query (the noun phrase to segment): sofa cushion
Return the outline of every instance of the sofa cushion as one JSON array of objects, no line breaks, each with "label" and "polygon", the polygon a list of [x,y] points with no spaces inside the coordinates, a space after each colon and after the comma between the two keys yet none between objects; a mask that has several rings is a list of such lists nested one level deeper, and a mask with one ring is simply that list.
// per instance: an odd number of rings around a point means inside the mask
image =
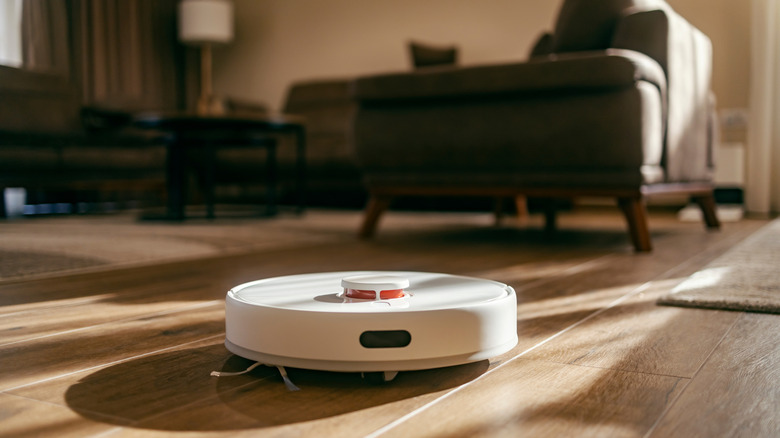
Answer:
[{"label": "sofa cushion", "polygon": [[351,79],[333,78],[335,79],[322,79],[302,81],[298,81],[292,84],[289,88],[285,102],[284,109],[284,113],[297,114],[301,108],[308,108],[314,106],[328,106],[334,103],[341,103],[349,101],[349,84]]},{"label": "sofa cushion", "polygon": [[554,52],[564,52],[607,49],[610,45],[615,28],[620,17],[627,9],[637,7],[649,7],[651,3],[658,3],[653,0],[565,0],[561,7],[555,26],[552,48]]},{"label": "sofa cushion", "polygon": [[660,164],[663,136],[663,113],[661,96],[653,85],[640,81],[635,86],[584,93],[553,93],[451,102],[433,99],[405,104],[362,106],[355,123],[356,153],[369,183],[426,183],[475,184],[476,173],[484,175],[481,184],[494,186],[520,184],[583,184],[628,186],[661,180]]},{"label": "sofa cushion", "polygon": [[626,50],[611,49],[601,52],[581,52],[541,58],[546,61],[417,71],[410,73],[402,73],[379,75],[356,79],[353,93],[360,100],[367,101],[416,99],[423,98],[461,98],[478,95],[505,95],[509,93],[521,93],[536,94],[544,92],[556,92],[630,87],[640,80],[652,83],[664,94],[666,86],[664,74],[658,63],[642,53]]},{"label": "sofa cushion", "polygon": [[414,67],[419,68],[444,65],[453,65],[457,63],[458,49],[456,46],[451,46],[443,47],[430,45],[412,41],[408,45],[411,58]]}]

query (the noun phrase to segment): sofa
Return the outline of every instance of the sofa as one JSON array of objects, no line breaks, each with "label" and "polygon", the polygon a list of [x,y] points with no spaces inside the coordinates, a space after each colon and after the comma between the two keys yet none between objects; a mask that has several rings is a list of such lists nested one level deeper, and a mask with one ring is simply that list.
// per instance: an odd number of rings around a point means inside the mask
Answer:
[{"label": "sofa", "polygon": [[[354,148],[370,197],[359,234],[366,238],[374,235],[380,218],[395,199],[402,197],[464,195],[515,199],[521,210],[525,198],[571,199],[596,196],[614,198],[626,218],[630,239],[637,252],[652,250],[645,203],[648,196],[671,193],[688,195],[701,206],[707,227],[718,228],[713,193],[714,98],[710,90],[711,46],[709,39],[661,0],[564,0],[553,32],[542,33],[527,62],[472,66],[444,66],[360,77],[351,84],[357,107],[354,124]],[[547,227],[555,227],[555,210],[547,209]]]},{"label": "sofa", "polygon": [[[282,109],[284,113],[302,116],[306,121],[307,148],[306,152],[307,172],[307,188],[309,204],[352,208],[364,206],[367,195],[362,179],[362,173],[358,164],[352,141],[352,123],[357,105],[351,96],[351,83],[353,78],[330,78],[298,81],[290,85]],[[291,168],[294,162],[293,148],[279,148],[280,166]]]},{"label": "sofa", "polygon": [[[141,200],[157,204],[165,196],[165,148],[160,142],[156,135],[128,129],[129,115],[123,112],[84,107],[71,123],[55,130],[0,129],[0,194],[5,188],[20,187],[27,189],[28,203],[70,203],[126,200],[131,201]],[[0,201],[0,218],[5,216],[5,203]]]}]

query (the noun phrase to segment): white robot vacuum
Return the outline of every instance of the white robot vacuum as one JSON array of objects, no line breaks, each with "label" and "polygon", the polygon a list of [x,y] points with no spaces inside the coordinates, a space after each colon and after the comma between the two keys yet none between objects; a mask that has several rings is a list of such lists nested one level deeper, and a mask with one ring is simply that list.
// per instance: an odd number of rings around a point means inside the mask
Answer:
[{"label": "white robot vacuum", "polygon": [[434,368],[480,361],[506,352],[517,344],[517,304],[514,290],[508,285],[484,279],[435,273],[383,271],[353,271],[307,274],[270,278],[239,285],[228,292],[226,299],[226,348],[236,355],[268,365],[340,372],[359,372],[372,381],[389,381],[400,371]]}]

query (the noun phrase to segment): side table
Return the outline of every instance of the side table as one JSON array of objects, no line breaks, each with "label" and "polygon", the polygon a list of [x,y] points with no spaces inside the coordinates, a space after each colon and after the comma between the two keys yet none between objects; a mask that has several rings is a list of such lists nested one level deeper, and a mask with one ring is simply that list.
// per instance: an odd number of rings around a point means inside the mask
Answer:
[{"label": "side table", "polygon": [[305,174],[306,164],[305,157],[306,139],[305,124],[302,118],[291,115],[258,116],[252,115],[199,115],[192,113],[163,113],[148,112],[136,115],[134,119],[134,125],[139,128],[163,132],[167,148],[166,170],[167,208],[165,219],[184,220],[187,200],[187,172],[190,167],[188,156],[195,151],[205,155],[205,174],[201,176],[205,184],[205,198],[208,218],[214,218],[214,173],[216,149],[223,147],[250,147],[263,148],[267,151],[266,172],[268,214],[274,214],[276,210],[276,142],[272,134],[289,134],[295,137],[296,151],[296,171],[295,188],[297,200],[297,209],[300,214],[305,208]]}]

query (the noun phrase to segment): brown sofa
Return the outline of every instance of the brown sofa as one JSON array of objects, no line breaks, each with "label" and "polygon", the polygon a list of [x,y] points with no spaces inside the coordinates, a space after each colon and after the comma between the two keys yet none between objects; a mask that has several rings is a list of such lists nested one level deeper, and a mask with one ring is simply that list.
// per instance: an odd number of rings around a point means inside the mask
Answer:
[{"label": "brown sofa", "polygon": [[[0,194],[7,187],[21,187],[27,190],[30,203],[61,202],[136,200],[159,202],[164,195],[165,149],[156,136],[125,128],[130,116],[125,113],[85,108],[81,112],[81,122],[73,123],[68,129],[35,131],[0,129]],[[5,216],[4,203],[0,201],[0,218]]]},{"label": "brown sofa", "polygon": [[[351,79],[336,78],[295,82],[290,85],[282,112],[303,116],[306,120],[307,148],[306,154],[307,168],[307,187],[309,203],[331,206],[358,207],[364,205],[367,195],[362,179],[362,174],[355,155],[352,138],[352,123],[357,105],[350,93]],[[280,164],[291,168],[294,161],[293,148],[281,148],[279,152]]]},{"label": "brown sofa", "polygon": [[[395,197],[421,195],[469,195],[501,197],[573,198],[583,196],[608,196],[616,199],[626,217],[632,241],[637,251],[651,251],[645,204],[646,196],[674,192],[688,194],[702,206],[708,227],[717,227],[712,186],[713,99],[710,91],[711,47],[709,39],[660,0],[566,0],[562,4],[554,32],[541,36],[528,63],[458,67],[440,67],[357,78],[352,87],[358,106],[355,121],[355,148],[371,197],[360,233],[366,238],[374,234],[379,218]],[[548,212],[548,225],[554,225],[554,212]]]}]

